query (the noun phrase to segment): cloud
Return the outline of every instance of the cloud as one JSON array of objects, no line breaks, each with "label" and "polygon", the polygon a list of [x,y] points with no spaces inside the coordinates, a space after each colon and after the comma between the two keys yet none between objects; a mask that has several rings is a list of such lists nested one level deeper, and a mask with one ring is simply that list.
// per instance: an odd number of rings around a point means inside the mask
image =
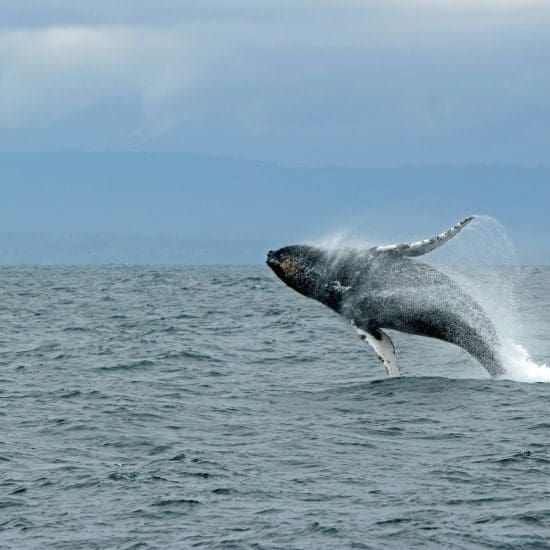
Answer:
[{"label": "cloud", "polygon": [[[548,120],[550,108],[547,92],[550,82],[545,51],[549,36],[550,6],[541,0],[402,0],[280,1],[220,0],[204,3],[185,1],[133,2],[28,0],[25,4],[4,1],[0,37],[0,149],[18,132],[30,142],[38,129],[59,128],[57,147],[70,148],[76,132],[82,134],[102,116],[110,147],[127,148],[180,149],[299,162],[393,162],[452,158],[458,148],[459,158],[477,158],[480,137],[487,161],[508,158],[511,145],[501,131],[509,122],[522,132],[532,132],[531,120]],[[130,126],[121,131],[110,119],[111,110],[137,103]],[[544,131],[529,136],[533,151],[541,149]],[[103,148],[99,138],[87,147]],[[494,145],[489,144],[491,132],[496,133]],[[101,113],[104,103],[112,109]]]},{"label": "cloud", "polygon": [[[2,17],[0,25],[6,27],[29,27],[73,25],[121,25],[144,24],[148,25],[195,21],[217,22],[222,21],[276,21],[311,20],[320,17],[345,18],[364,9],[369,3],[353,0],[303,0],[299,1],[285,0],[210,0],[206,2],[197,2],[193,0],[158,0],[154,3],[147,0],[134,0],[130,2],[114,2],[107,0],[27,0],[23,4],[15,0],[3,0],[2,5]],[[383,5],[379,1],[370,4]]]},{"label": "cloud", "polygon": [[153,31],[128,27],[56,27],[43,29],[6,31],[0,33],[0,125],[9,127],[45,125],[101,99],[126,96],[137,92],[141,97],[145,111],[181,92],[192,79],[193,68],[190,53],[193,39]]},{"label": "cloud", "polygon": [[298,0],[210,0],[206,3],[193,0],[134,0],[130,2],[114,2],[107,0],[28,0],[23,3],[17,0],[3,0],[1,4],[2,16],[0,25],[6,28],[84,25],[146,25],[196,21],[218,22],[269,21],[289,22],[302,20],[308,22],[328,18],[334,22],[348,19],[389,17],[393,19],[427,17],[455,17],[484,14],[491,19],[515,15],[537,16],[549,10],[547,0]]}]

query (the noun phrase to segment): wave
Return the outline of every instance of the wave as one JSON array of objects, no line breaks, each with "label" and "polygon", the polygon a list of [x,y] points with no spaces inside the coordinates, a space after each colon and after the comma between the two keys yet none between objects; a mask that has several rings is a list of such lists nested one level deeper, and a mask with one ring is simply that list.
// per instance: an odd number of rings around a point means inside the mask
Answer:
[{"label": "wave", "polygon": [[520,344],[512,340],[508,340],[503,343],[501,355],[506,373],[502,378],[520,382],[526,382],[530,383],[539,382],[550,382],[550,366],[543,364],[539,364],[532,360],[527,350]]}]

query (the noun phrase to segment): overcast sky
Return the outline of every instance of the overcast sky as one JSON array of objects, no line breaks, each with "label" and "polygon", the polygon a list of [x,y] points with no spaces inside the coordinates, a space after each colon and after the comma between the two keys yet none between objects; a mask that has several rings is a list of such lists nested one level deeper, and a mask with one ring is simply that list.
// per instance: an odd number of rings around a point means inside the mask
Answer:
[{"label": "overcast sky", "polygon": [[391,165],[414,164],[470,164],[498,162],[547,165],[550,145],[550,7],[548,0],[310,0],[226,0],[212,1],[160,0],[154,1],[0,0],[0,150],[113,150],[180,151],[227,155],[292,164]]}]

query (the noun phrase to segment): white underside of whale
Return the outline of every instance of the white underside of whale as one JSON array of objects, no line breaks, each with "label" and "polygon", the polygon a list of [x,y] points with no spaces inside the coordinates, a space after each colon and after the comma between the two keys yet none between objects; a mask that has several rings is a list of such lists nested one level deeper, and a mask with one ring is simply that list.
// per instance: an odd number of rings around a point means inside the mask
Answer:
[{"label": "white underside of whale", "polygon": [[455,236],[469,223],[474,219],[474,215],[465,218],[444,232],[429,238],[423,240],[410,243],[404,243],[385,245],[374,247],[371,251],[375,253],[382,253],[387,252],[411,257],[423,255],[432,251],[441,246]]},{"label": "white underside of whale", "polygon": [[352,321],[351,323],[357,332],[360,338],[371,346],[380,360],[382,361],[390,377],[400,377],[400,370],[395,353],[395,349],[393,343],[388,335],[380,329],[377,330],[379,338],[367,331],[359,327]]}]

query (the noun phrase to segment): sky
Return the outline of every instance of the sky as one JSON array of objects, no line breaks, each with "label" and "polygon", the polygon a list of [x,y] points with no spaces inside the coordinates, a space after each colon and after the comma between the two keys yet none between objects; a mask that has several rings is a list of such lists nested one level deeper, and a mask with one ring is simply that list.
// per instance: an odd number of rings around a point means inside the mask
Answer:
[{"label": "sky", "polygon": [[129,1],[86,0],[0,0],[0,151],[50,151],[54,150],[180,152],[228,156],[293,165],[389,166],[505,163],[534,166],[547,164],[550,139],[550,6],[546,0],[213,0],[201,2],[187,0]]}]

